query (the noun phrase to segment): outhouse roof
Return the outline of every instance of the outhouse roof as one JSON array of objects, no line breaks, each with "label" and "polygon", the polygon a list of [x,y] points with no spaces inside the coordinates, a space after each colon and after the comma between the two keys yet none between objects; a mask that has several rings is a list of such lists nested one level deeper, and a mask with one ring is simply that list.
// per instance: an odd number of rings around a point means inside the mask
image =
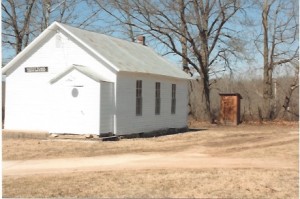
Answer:
[{"label": "outhouse roof", "polygon": [[243,99],[241,95],[238,93],[219,93],[220,96],[237,96],[241,99]]},{"label": "outhouse roof", "polygon": [[[35,40],[42,40],[39,37],[46,37],[47,32],[56,31],[59,29],[66,33],[70,36],[75,40],[87,48],[108,64],[118,72],[120,71],[131,72],[160,75],[167,76],[184,79],[190,79],[189,75],[184,72],[177,66],[169,61],[165,58],[159,55],[151,48],[141,44],[127,41],[102,34],[73,27],[63,24],[56,22],[52,24]],[[3,74],[10,66],[14,63],[8,63],[6,67],[3,68]],[[37,41],[33,41],[27,48],[33,48],[35,43],[39,43]],[[22,52],[15,58],[16,60],[20,56],[22,56]],[[25,47],[24,51],[28,50]],[[13,59],[11,62],[15,61]]]}]

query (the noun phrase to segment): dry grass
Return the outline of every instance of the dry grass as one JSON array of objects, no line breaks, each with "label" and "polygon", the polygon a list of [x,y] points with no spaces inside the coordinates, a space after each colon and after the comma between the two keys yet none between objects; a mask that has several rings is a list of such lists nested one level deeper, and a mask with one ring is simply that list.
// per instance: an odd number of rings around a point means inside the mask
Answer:
[{"label": "dry grass", "polygon": [[[148,139],[126,139],[116,142],[89,141],[55,140],[46,140],[24,139],[23,140],[17,139],[9,139],[3,141],[3,160],[17,160],[36,159],[55,158],[78,157],[88,157],[104,155],[127,153],[144,152],[158,152],[177,151],[187,147],[191,144],[183,141],[172,141],[173,139],[165,142],[161,139],[150,138]],[[180,143],[177,146],[176,143]]]},{"label": "dry grass", "polygon": [[298,172],[291,170],[271,170],[249,169],[193,169],[191,170],[149,170],[127,171],[103,172],[86,172],[67,174],[62,174],[58,176],[51,175],[43,176],[35,176],[14,178],[4,177],[3,182],[3,197],[34,197],[38,198],[51,197],[108,198],[165,198],[169,197],[174,198],[273,198],[298,198]]},{"label": "dry grass", "polygon": [[[186,169],[163,169],[111,171],[85,171],[70,173],[62,173],[58,175],[50,174],[31,176],[3,176],[3,197],[43,197],[58,197],[101,198],[105,197],[114,198],[164,198],[168,197],[175,198],[298,198],[298,170],[295,165],[295,169],[236,169],[230,168]],[[65,141],[22,139],[9,139],[3,141],[3,160],[41,159],[46,158],[97,156],[107,154],[153,152],[170,153],[175,151],[182,152],[189,151],[203,153],[216,157],[275,159],[284,162],[292,162],[297,166],[299,161],[298,124],[270,125],[253,125],[241,125],[237,127],[231,127],[207,126],[207,130],[145,139],[126,139],[116,142]]]},{"label": "dry grass", "polygon": [[38,159],[77,157],[88,157],[113,154],[144,152],[173,152],[187,150],[191,148],[200,153],[205,153],[214,156],[260,157],[268,156],[293,158],[298,157],[298,134],[292,133],[298,131],[298,125],[293,125],[288,127],[282,126],[265,125],[259,126],[241,125],[237,127],[210,127],[201,131],[193,132],[150,138],[126,139],[116,142],[88,141],[80,140],[67,140],[61,141],[53,139],[46,140],[24,139],[11,139],[3,140],[3,160],[15,160]]}]

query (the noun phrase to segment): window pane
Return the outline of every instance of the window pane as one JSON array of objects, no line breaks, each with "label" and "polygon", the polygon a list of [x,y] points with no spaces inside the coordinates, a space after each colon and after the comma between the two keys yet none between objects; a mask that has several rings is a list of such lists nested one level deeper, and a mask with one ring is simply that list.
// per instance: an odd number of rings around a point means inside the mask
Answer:
[{"label": "window pane", "polygon": [[142,115],[142,98],[137,98],[136,101],[136,115]]},{"label": "window pane", "polygon": [[136,115],[142,115],[142,80],[137,80],[136,83]]},{"label": "window pane", "polygon": [[155,114],[158,115],[160,114],[160,82],[156,82],[155,89]]},{"label": "window pane", "polygon": [[172,84],[172,93],[171,108],[171,114],[175,114],[176,110],[176,84]]}]

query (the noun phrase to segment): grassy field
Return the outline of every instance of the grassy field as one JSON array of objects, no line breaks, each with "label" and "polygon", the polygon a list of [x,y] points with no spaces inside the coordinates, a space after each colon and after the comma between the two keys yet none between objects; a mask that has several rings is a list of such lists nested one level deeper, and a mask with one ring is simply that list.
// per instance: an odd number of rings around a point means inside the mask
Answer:
[{"label": "grassy field", "polygon": [[43,175],[27,177],[21,177],[9,179],[4,178],[4,197],[33,197],[37,198],[54,197],[107,198],[273,198],[298,198],[298,172],[291,170],[235,169],[185,169],[183,170],[148,170],[128,171],[102,172],[97,171],[93,172],[82,172],[69,174],[51,175]]},{"label": "grassy field", "polygon": [[155,153],[167,154],[191,152],[205,154],[210,157],[219,158],[229,157],[234,158],[253,158],[253,161],[272,159],[277,160],[283,164],[288,163],[294,168],[232,168],[228,167],[220,168],[199,168],[193,169],[189,168],[175,169],[137,169],[109,171],[81,171],[57,174],[50,173],[46,174],[21,176],[6,176],[4,170],[3,183],[3,197],[82,197],[104,198],[102,197],[125,198],[131,197],[140,198],[164,198],[168,197],[175,198],[298,198],[298,155],[298,123],[288,124],[246,125],[234,127],[204,126],[203,130],[194,132],[143,139],[126,139],[116,142],[107,142],[76,140],[63,140],[51,139],[45,140],[23,139],[9,139],[3,140],[3,160],[22,160],[81,157],[89,157],[116,154]]}]

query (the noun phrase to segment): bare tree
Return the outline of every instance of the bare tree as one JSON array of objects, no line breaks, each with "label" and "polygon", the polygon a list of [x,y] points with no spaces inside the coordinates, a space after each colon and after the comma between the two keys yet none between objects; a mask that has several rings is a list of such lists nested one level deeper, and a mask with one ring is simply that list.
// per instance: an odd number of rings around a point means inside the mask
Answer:
[{"label": "bare tree", "polygon": [[[15,52],[12,56],[16,55],[32,41],[36,37],[54,21],[70,24],[74,26],[86,28],[97,21],[99,18],[99,14],[101,10],[93,8],[89,1],[81,0],[6,0],[1,2],[2,6],[2,50],[7,51],[14,49]],[[79,11],[85,7],[84,13]],[[8,58],[7,52],[3,57]]]},{"label": "bare tree", "polygon": [[2,4],[2,13],[3,11],[2,20],[3,27],[2,31],[3,39],[3,44],[11,46],[15,49],[15,53],[18,54],[24,47],[28,45],[30,33],[30,25],[32,17],[32,12],[34,5],[36,1],[34,0],[28,0],[20,1],[8,0],[6,1],[2,1],[1,6]]},{"label": "bare tree", "polygon": [[[230,19],[241,9],[240,1],[236,0],[215,0],[209,1],[189,0],[158,0],[154,1],[138,0],[129,1],[113,0],[114,4],[118,5],[115,10],[107,10],[101,1],[97,0],[100,6],[120,22],[136,29],[148,35],[152,40],[159,41],[158,47],[166,50],[165,54],[171,53],[181,57],[183,68],[193,68],[200,77],[204,85],[202,91],[198,91],[204,93],[204,102],[207,119],[212,121],[213,117],[211,113],[210,94],[210,75],[216,71],[218,67],[230,67],[230,57],[239,54],[232,44],[238,39],[234,36],[236,32],[233,28],[229,28]],[[126,17],[122,20],[122,13],[127,13]],[[131,21],[128,23],[128,16],[130,16]],[[130,8],[130,12],[127,12],[128,5]]]},{"label": "bare tree", "polygon": [[282,106],[284,110],[283,113],[283,117],[282,115],[283,119],[287,113],[290,113],[297,116],[299,119],[299,112],[295,113],[290,111],[290,104],[292,96],[295,90],[299,88],[299,63],[298,61],[296,62],[294,61],[290,63],[294,66],[295,70],[295,75],[293,80],[289,87],[284,100],[283,106]]},{"label": "bare tree", "polygon": [[107,23],[107,29],[110,29],[110,34],[112,34],[116,32],[120,33],[122,34],[120,34],[123,39],[128,39],[133,42],[136,38],[136,32],[132,22],[133,18],[132,18],[130,13],[133,12],[132,9],[130,2],[127,0],[120,1],[110,0],[105,0],[97,1],[99,0],[94,0],[94,1],[99,8],[107,13],[109,17],[106,18],[103,22]]},{"label": "bare tree", "polygon": [[61,2],[57,2],[50,0],[43,0],[41,4],[42,8],[42,13],[41,20],[42,18],[41,27],[41,32],[49,26],[50,17],[51,13],[58,9],[60,8],[58,7],[62,7],[60,12],[58,21],[62,21],[64,15],[66,11],[67,6],[70,7],[70,5],[68,5],[66,0],[62,0]]},{"label": "bare tree", "polygon": [[275,111],[273,89],[273,71],[277,66],[289,63],[293,60],[298,58],[299,49],[298,40],[298,8],[297,1],[268,0],[264,0],[262,7],[262,22],[263,32],[259,36],[256,42],[257,47],[260,48],[262,42],[263,50],[259,52],[263,55],[263,118],[268,120],[270,119],[274,119],[275,115],[274,116]]}]

